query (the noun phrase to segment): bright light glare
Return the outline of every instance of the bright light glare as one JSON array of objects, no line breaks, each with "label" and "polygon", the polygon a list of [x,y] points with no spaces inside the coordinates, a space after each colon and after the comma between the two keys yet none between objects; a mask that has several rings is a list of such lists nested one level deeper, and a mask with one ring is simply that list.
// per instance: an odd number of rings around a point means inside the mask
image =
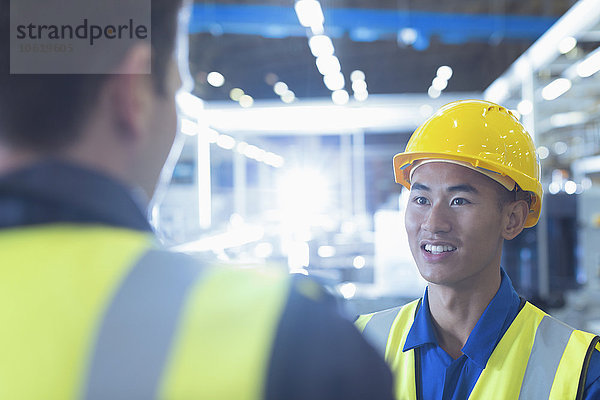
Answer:
[{"label": "bright light glare", "polygon": [[354,92],[353,96],[356,101],[362,102],[367,100],[369,95],[368,91],[364,90],[366,91],[358,92]]},{"label": "bright light glare", "polygon": [[325,85],[329,90],[334,91],[344,88],[345,84],[345,80],[343,74],[339,72],[335,73],[331,74],[325,75],[323,79]]},{"label": "bright light glare", "polygon": [[321,6],[319,2],[315,0],[300,0],[295,3],[294,8],[300,23],[302,26],[309,27],[322,25],[324,22],[324,18]]},{"label": "bright light glare", "polygon": [[452,77],[453,73],[453,71],[451,67],[444,65],[445,66],[441,66],[437,69],[436,76],[442,79],[447,81]]},{"label": "bright light glare", "polygon": [[345,299],[350,299],[354,297],[356,293],[356,286],[354,283],[349,282],[342,284],[339,286],[339,290],[342,295]]},{"label": "bright light glare", "polygon": [[588,77],[594,74],[600,70],[600,48],[592,53],[584,60],[578,64],[577,68],[577,72],[580,77]]},{"label": "bright light glare", "polygon": [[264,162],[267,164],[272,166],[276,168],[281,168],[284,164],[284,158],[278,155],[271,152],[267,152],[265,155]]},{"label": "bright light glare", "polygon": [[364,257],[362,256],[356,256],[353,261],[353,264],[354,268],[359,269],[361,269],[366,265],[366,261]]},{"label": "bright light glare", "polygon": [[290,272],[296,271],[305,267],[309,266],[309,245],[305,242],[293,242],[288,245],[288,264]]},{"label": "bright light glare", "polygon": [[428,88],[428,96],[433,99],[440,97],[441,93],[440,91],[432,86]]},{"label": "bright light glare", "polygon": [[205,132],[206,132],[207,140],[210,143],[216,143],[218,138],[220,134],[215,130],[211,128],[207,128]]},{"label": "bright light glare", "polygon": [[441,92],[442,91],[446,88],[448,84],[447,80],[443,79],[438,76],[437,76],[433,79],[432,83],[432,87]]},{"label": "bright light glare", "polygon": [[238,88],[233,88],[230,92],[230,98],[234,101],[239,101],[242,96],[244,95],[244,91],[242,89]]},{"label": "bright light glare", "polygon": [[254,253],[256,257],[265,259],[271,256],[273,252],[273,247],[271,243],[267,242],[261,242],[256,245]]},{"label": "bright light glare", "polygon": [[427,118],[431,116],[432,115],[434,110],[432,106],[428,104],[422,104],[419,109],[420,113],[423,118]]},{"label": "bright light glare", "polygon": [[311,216],[325,210],[329,204],[330,200],[330,196],[329,183],[319,171],[308,169],[294,169],[281,176],[278,182],[278,196],[281,209],[294,219],[306,220],[307,216]]},{"label": "bright light glare", "polygon": [[247,95],[244,95],[240,97],[239,102],[241,107],[246,108],[252,107],[254,100],[251,96]]},{"label": "bright light glare", "polygon": [[207,82],[212,86],[217,87],[221,87],[225,83],[225,79],[223,75],[221,73],[213,71],[214,72],[210,72],[207,76]]},{"label": "bright light glare", "polygon": [[197,123],[186,118],[182,118],[184,119],[181,119],[181,124],[180,128],[182,133],[189,136],[194,136],[199,133],[197,132],[199,131]]},{"label": "bright light glare", "polygon": [[220,147],[227,150],[230,150],[234,148],[236,144],[236,142],[234,138],[228,135],[221,134],[217,139],[217,140],[216,144]]},{"label": "bright light glare", "polygon": [[286,91],[286,92],[281,95],[281,99],[284,103],[288,104],[293,102],[295,99],[295,95],[293,91],[289,90]]},{"label": "bright light glare", "polygon": [[586,113],[579,111],[573,111],[571,112],[561,113],[552,115],[550,119],[551,124],[555,127],[562,127],[584,123],[587,120]]},{"label": "bright light glare", "polygon": [[319,247],[317,252],[320,258],[329,258],[335,256],[336,252],[335,247],[331,246],[326,246],[324,245]]},{"label": "bright light glare", "polygon": [[517,106],[517,110],[523,115],[529,115],[533,110],[533,105],[531,101],[524,99],[519,102]]},{"label": "bright light glare", "polygon": [[322,75],[327,75],[341,72],[341,66],[339,60],[336,56],[330,55],[328,56],[321,56],[316,58],[316,64],[317,68]]},{"label": "bright light glare", "polygon": [[365,81],[363,80],[354,80],[352,83],[352,90],[355,92],[363,92],[367,90],[367,85]]},{"label": "bright light glare", "polygon": [[309,40],[309,46],[312,53],[315,57],[328,56],[333,55],[334,51],[334,47],[332,41],[328,36],[324,35],[314,35]]},{"label": "bright light glare", "polygon": [[587,177],[585,177],[584,179],[583,177],[581,184],[583,189],[586,190],[590,189],[592,187],[593,183],[591,179]]},{"label": "bright light glare", "polygon": [[337,105],[344,105],[348,103],[349,99],[349,95],[347,91],[345,90],[337,90],[332,93],[332,101]]},{"label": "bright light glare", "polygon": [[558,48],[560,52],[560,53],[565,54],[571,51],[577,44],[577,40],[573,37],[569,36],[564,38],[559,42]]},{"label": "bright light glare", "polygon": [[572,85],[570,80],[565,78],[558,78],[552,82],[542,89],[542,97],[546,100],[550,101],[557,98],[566,92],[570,89]]},{"label": "bright light glare", "polygon": [[365,79],[365,75],[363,71],[359,70],[355,70],[350,74],[350,78],[352,82],[357,81],[364,81]]},{"label": "bright light glare", "polygon": [[565,184],[565,192],[570,195],[571,195],[575,193],[577,189],[577,185],[574,181],[568,180]]},{"label": "bright light glare", "polygon": [[286,83],[282,82],[276,82],[274,85],[274,91],[277,95],[281,96],[288,90],[288,86]]},{"label": "bright light glare", "polygon": [[553,182],[549,184],[549,192],[552,194],[557,194],[560,190],[560,184],[556,182]]},{"label": "bright light glare", "polygon": [[550,153],[549,149],[545,146],[541,146],[537,148],[537,153],[540,159],[542,160],[546,159],[549,155]]}]

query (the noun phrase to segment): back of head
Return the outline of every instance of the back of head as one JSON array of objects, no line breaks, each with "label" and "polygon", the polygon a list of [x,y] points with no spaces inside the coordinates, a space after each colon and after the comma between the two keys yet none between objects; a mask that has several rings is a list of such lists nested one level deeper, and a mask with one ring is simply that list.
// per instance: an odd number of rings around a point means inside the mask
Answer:
[{"label": "back of head", "polygon": [[[48,0],[43,2],[35,1],[34,11],[28,9],[24,1],[0,0],[0,145],[11,148],[45,154],[55,153],[77,140],[82,125],[93,109],[103,84],[116,69],[129,49],[136,41],[115,39],[116,30],[109,27],[131,24],[135,26],[134,16],[146,13],[151,26],[145,26],[152,46],[151,72],[157,94],[163,93],[167,72],[168,63],[173,53],[177,28],[177,16],[182,0],[79,0],[73,3],[80,9],[85,10],[86,17],[76,15],[78,11],[68,9],[70,0]],[[73,18],[89,28],[96,21],[104,21],[101,25],[103,37],[97,39],[106,41],[102,51],[96,51],[95,44],[89,44],[91,31],[85,32],[86,38],[79,41],[91,51],[97,52],[91,57],[81,57],[81,72],[64,74],[56,70],[49,74],[42,70],[35,73],[11,73],[11,46],[18,46],[18,39],[29,33],[29,39],[38,37],[39,47],[21,47],[19,51],[39,52],[41,63],[51,52],[68,51],[60,35],[83,35],[84,31],[72,33],[71,28],[55,25],[59,29],[52,31],[53,22],[50,18],[47,24],[30,27],[24,24],[19,32],[15,24],[15,15],[19,15],[19,21],[27,20],[27,12],[32,11],[37,19],[44,21],[44,13],[51,15],[53,10],[65,11],[65,6]],[[98,63],[105,63],[106,69],[103,73],[90,73],[86,68],[97,67]],[[124,38],[130,32],[120,32]],[[39,38],[41,32],[44,38]]]}]

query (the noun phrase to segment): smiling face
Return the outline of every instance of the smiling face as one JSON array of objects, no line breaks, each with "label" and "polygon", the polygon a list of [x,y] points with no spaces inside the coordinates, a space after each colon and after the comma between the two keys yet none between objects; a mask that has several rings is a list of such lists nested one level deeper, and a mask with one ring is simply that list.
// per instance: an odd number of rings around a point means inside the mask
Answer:
[{"label": "smiling face", "polygon": [[406,214],[405,224],[412,253],[420,273],[428,283],[452,287],[471,287],[499,276],[499,271],[503,238],[503,226],[507,221],[499,205],[499,184],[482,174],[460,165],[438,162],[431,162],[416,168],[411,180],[411,189]]}]

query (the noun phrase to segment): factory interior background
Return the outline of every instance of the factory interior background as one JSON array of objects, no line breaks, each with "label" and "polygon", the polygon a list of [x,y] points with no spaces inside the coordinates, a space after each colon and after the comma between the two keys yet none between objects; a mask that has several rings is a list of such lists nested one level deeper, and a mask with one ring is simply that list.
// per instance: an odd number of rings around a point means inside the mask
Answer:
[{"label": "factory interior background", "polygon": [[152,202],[151,218],[161,240],[171,248],[200,256],[218,257],[223,263],[248,267],[266,264],[314,277],[344,301],[350,313],[372,312],[422,296],[425,284],[418,274],[407,243],[403,214],[407,192],[394,182],[392,157],[403,150],[413,130],[444,104],[461,99],[485,99],[504,105],[516,114],[534,138],[541,166],[544,194],[542,215],[539,223],[505,244],[502,263],[520,295],[577,328],[600,333],[600,78],[600,0],[487,0],[416,1],[404,0],[229,0],[225,1],[195,1],[189,11],[189,71],[195,82],[192,92],[178,94],[179,134],[162,176],[163,184]]}]

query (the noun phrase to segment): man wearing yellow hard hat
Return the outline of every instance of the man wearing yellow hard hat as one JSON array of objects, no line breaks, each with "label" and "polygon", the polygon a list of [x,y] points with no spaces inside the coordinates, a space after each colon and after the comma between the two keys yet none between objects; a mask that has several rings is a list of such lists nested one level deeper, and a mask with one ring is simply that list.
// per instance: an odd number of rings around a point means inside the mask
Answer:
[{"label": "man wearing yellow hard hat", "polygon": [[443,107],[414,132],[404,152],[394,156],[395,180],[410,190],[405,223],[411,250],[420,273],[428,283],[424,296],[404,306],[361,316],[355,324],[377,345],[395,374],[397,399],[600,399],[600,367],[599,336],[570,328],[518,296],[509,278],[500,265],[503,241],[515,238],[523,229],[536,225],[540,215],[542,196],[539,165],[531,137],[509,110],[493,103],[477,100],[456,101]]}]

